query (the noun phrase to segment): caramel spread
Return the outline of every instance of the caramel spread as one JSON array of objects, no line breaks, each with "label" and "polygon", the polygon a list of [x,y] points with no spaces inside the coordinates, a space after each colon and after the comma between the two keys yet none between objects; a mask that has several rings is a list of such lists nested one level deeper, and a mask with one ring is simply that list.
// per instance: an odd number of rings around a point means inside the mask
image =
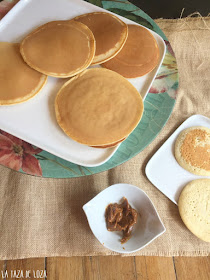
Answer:
[{"label": "caramel spread", "polygon": [[181,146],[181,154],[185,161],[193,166],[197,167],[210,171],[210,135],[207,131],[199,129],[194,129],[187,134]]},{"label": "caramel spread", "polygon": [[123,237],[121,240],[122,244],[128,241],[130,238],[133,228],[134,224],[138,223],[137,222],[137,218],[138,214],[137,211],[130,206],[127,199],[124,196],[122,204],[116,204],[118,203],[110,204],[108,205],[105,213],[106,223],[108,231],[123,231]]}]

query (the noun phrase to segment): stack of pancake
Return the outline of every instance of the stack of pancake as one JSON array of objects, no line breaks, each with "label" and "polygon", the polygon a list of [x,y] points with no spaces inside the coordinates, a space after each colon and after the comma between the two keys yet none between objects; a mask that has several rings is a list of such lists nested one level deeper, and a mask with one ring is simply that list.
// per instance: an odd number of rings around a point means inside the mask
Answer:
[{"label": "stack of pancake", "polygon": [[[135,78],[146,74],[155,68],[159,59],[159,52],[157,44],[152,34],[145,28],[135,25],[127,25],[117,17],[108,13],[99,12],[81,15],[71,20],[49,22],[37,28],[27,35],[20,44],[0,42],[0,50],[3,55],[3,59],[0,63],[0,81],[2,85],[0,89],[0,105],[5,105],[23,102],[36,95],[45,84],[48,76],[60,78],[70,78],[58,92],[55,102],[56,117],[59,125],[68,136],[80,143],[94,147],[102,148],[111,147],[123,141],[134,129],[141,119],[143,111],[143,102],[140,94],[125,78]],[[101,64],[104,68],[86,69],[91,65]]]},{"label": "stack of pancake", "polygon": [[126,78],[134,78],[142,76],[152,71],[157,66],[159,59],[159,51],[157,43],[152,34],[145,28],[138,25],[127,25],[118,18],[108,13],[102,13],[98,12],[81,15],[73,19],[87,25],[93,33],[96,41],[96,52],[93,60],[92,65],[99,64],[103,64],[101,65],[120,74]]}]

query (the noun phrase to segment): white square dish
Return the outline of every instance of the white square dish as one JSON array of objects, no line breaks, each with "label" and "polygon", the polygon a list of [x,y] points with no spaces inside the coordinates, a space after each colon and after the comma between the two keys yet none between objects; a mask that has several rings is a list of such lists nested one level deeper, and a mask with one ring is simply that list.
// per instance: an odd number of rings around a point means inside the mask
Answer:
[{"label": "white square dish", "polygon": [[[143,248],[150,243],[159,236],[165,232],[165,228],[154,206],[149,198],[144,191],[137,187],[132,185],[121,183],[123,184],[116,184],[109,187],[104,190],[97,195],[91,200],[82,207],[86,215],[91,229],[93,233],[102,245],[111,250],[120,253],[132,253],[137,251]],[[130,239],[125,243],[121,244],[120,240],[122,237],[122,232],[112,232],[108,231],[106,227],[105,214],[106,207],[111,203],[120,203],[120,201],[123,197],[127,198],[128,202],[138,213],[138,217],[136,225],[135,225]]]},{"label": "white square dish", "polygon": [[[118,149],[119,145],[113,148],[101,149],[97,149],[82,145],[74,141],[64,134],[58,125],[56,121],[54,109],[54,99],[59,89],[66,80],[49,77],[47,83],[40,93],[32,99],[24,103],[7,106],[0,106],[0,128],[5,131],[14,135],[53,154],[66,160],[80,165],[92,167],[100,165],[106,162]],[[88,3],[81,0],[21,0],[0,22],[0,41],[19,42],[23,39],[25,35],[38,26],[47,22],[54,20],[64,20],[73,18],[78,15],[91,12],[100,11],[108,11]],[[159,63],[155,69],[150,73],[142,77],[128,80],[138,89],[144,99],[155,77],[164,57],[166,48],[163,40],[156,32],[151,31],[155,38],[158,44],[160,52],[160,58]],[[119,16],[120,19],[129,24],[137,24],[129,20]]]},{"label": "white square dish", "polygon": [[177,205],[179,196],[184,186],[191,181],[196,179],[203,178],[210,178],[210,177],[206,177],[195,175],[189,172],[180,166],[176,160],[174,154],[174,147],[176,139],[180,132],[185,129],[194,126],[202,126],[210,128],[210,119],[201,115],[193,115],[181,124],[177,129],[166,141],[160,148],[153,156],[148,163],[145,170],[147,177],[152,183],[156,187],[164,194],[173,202]]}]

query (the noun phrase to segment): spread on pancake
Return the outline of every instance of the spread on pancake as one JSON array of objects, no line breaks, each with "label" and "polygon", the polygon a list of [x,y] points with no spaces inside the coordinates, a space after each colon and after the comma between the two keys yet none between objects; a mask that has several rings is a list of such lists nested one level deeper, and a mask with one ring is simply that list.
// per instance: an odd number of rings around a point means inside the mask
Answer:
[{"label": "spread on pancake", "polygon": [[24,102],[29,99],[36,95],[42,88],[46,82],[47,78],[48,77],[36,71],[27,65],[22,58],[20,51],[20,44],[16,43],[0,42],[0,51],[1,55],[0,64],[0,105],[6,105]]},{"label": "spread on pancake", "polygon": [[138,124],[142,116],[143,110],[143,102],[139,93],[132,84],[120,75],[110,70],[101,68],[87,69],[82,73],[71,79],[66,83],[65,83],[56,96],[55,105],[56,117],[59,125],[67,135],[77,142],[91,146],[103,146],[115,143],[128,136]]},{"label": "spread on pancake", "polygon": [[185,224],[190,231],[199,238],[206,242],[210,242],[210,206],[209,208],[210,200],[210,179],[198,179],[192,181],[185,186],[181,193],[178,203],[179,212],[182,219]]},{"label": "spread on pancake", "polygon": [[175,143],[175,156],[178,163],[184,168],[190,172],[197,175],[210,176],[210,129],[202,126],[192,127],[186,129],[179,134]]},{"label": "spread on pancake", "polygon": [[159,61],[159,51],[157,43],[153,35],[146,28],[136,25],[128,25],[128,37],[126,42],[124,46],[120,52],[113,58],[101,65],[116,72],[127,78],[134,78],[142,76],[152,71],[157,65]]},{"label": "spread on pancake", "polygon": [[117,17],[111,14],[104,12],[95,12],[81,15],[73,19],[78,21],[88,26],[93,33],[96,41],[96,49],[95,56],[93,60],[92,64],[100,64],[110,59],[116,55],[122,48],[126,41],[128,33],[128,29],[126,24]]},{"label": "spread on pancake", "polygon": [[93,34],[87,26],[79,22],[73,21],[54,21],[45,24],[34,30],[23,39],[20,50],[25,61],[29,66],[46,75],[63,78],[74,76],[88,67],[91,63],[94,57],[95,51],[95,40]]}]

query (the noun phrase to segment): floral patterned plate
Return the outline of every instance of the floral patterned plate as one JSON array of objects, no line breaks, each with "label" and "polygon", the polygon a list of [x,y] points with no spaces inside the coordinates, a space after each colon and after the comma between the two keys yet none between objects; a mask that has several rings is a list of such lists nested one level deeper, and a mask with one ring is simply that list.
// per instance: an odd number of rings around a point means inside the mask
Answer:
[{"label": "floral patterned plate", "polygon": [[[89,2],[110,11],[132,20],[158,33],[165,41],[167,47],[167,51],[162,65],[154,81],[144,102],[145,109],[141,122],[131,135],[122,143],[117,151],[111,159],[102,165],[88,168],[71,163],[33,146],[3,131],[0,131],[0,164],[24,173],[46,177],[61,178],[65,178],[78,177],[98,173],[112,168],[128,160],[136,155],[146,147],[156,137],[167,121],[174,107],[178,84],[178,74],[175,56],[171,47],[167,39],[163,33],[153,20],[141,10],[129,2],[124,0],[107,1],[93,0],[89,0]],[[0,3],[0,15],[2,14],[1,5],[3,3],[5,9],[5,2],[13,2],[8,0]]]}]

